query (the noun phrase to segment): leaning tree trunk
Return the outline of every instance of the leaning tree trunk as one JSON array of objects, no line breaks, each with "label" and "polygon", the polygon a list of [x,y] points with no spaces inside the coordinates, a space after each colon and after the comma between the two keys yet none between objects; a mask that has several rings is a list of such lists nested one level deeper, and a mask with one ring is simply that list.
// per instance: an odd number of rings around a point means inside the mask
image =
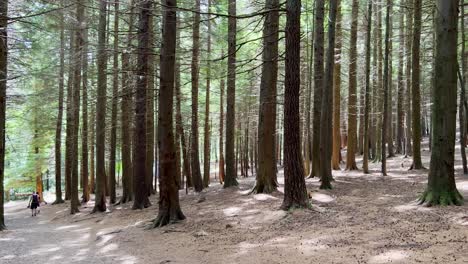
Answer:
[{"label": "leaning tree trunk", "polygon": [[236,79],[236,34],[237,30],[236,11],[236,0],[229,0],[228,15],[229,13],[228,24],[228,67],[227,90],[227,95],[226,102],[227,106],[226,113],[226,142],[225,146],[226,158],[226,172],[224,184],[225,188],[238,185],[237,178],[237,173],[235,155],[235,101]]},{"label": "leaning tree trunk", "polygon": [[368,0],[367,31],[366,41],[365,74],[366,74],[365,79],[365,87],[364,110],[364,134],[363,141],[364,139],[363,156],[363,173],[369,173],[368,163],[369,157],[369,123],[370,101],[370,68],[371,46],[372,19],[372,0]]},{"label": "leaning tree trunk", "polygon": [[427,188],[420,199],[420,203],[427,206],[438,205],[461,205],[463,198],[456,188],[454,173],[454,164],[456,125],[457,73],[457,34],[458,0],[438,0],[436,3],[436,21],[435,25],[436,39],[435,48],[436,52],[435,61],[435,74],[433,94],[432,115],[433,135],[431,157]]},{"label": "leaning tree trunk", "polygon": [[300,18],[301,0],[288,0],[286,4],[287,13],[286,30],[286,48],[285,77],[284,120],[284,175],[285,179],[284,192],[284,199],[281,208],[285,210],[296,208],[304,208],[309,206],[300,149],[299,112],[300,71]]},{"label": "leaning tree trunk", "polygon": [[324,19],[324,9],[325,0],[316,0],[316,9],[314,28],[314,78],[314,97],[313,112],[312,145],[312,168],[309,177],[319,176],[320,168],[320,126],[322,97],[322,93],[324,69]]},{"label": "leaning tree trunk", "polygon": [[279,0],[267,0],[265,4],[265,10],[271,10],[266,16],[264,24],[263,39],[263,55],[262,73],[260,87],[260,103],[258,127],[258,169],[256,179],[256,184],[253,190],[256,193],[270,193],[277,189],[276,174],[275,141],[276,127],[276,103],[277,85],[278,63],[277,59],[278,55],[278,41],[279,13],[278,9],[279,5]]},{"label": "leaning tree trunk", "polygon": [[7,32],[8,20],[7,16],[8,10],[8,1],[1,1],[0,6],[0,74],[0,231],[5,229],[4,212],[4,183],[5,139],[6,105],[7,74],[7,57],[8,51]]},{"label": "leaning tree trunk", "polygon": [[[64,64],[65,50],[64,52],[65,46],[64,17],[64,12],[62,9],[59,14],[60,14],[60,57],[59,84],[58,109],[56,126],[55,141],[55,178],[56,182],[55,187],[56,195],[56,199],[53,204],[59,204],[64,203],[62,196],[61,180],[62,174],[62,156],[61,152],[62,140],[61,141],[62,135],[63,109],[64,91],[64,76],[65,71]],[[61,6],[63,6],[63,1],[61,1]],[[4,184],[1,182],[0,180],[0,184]]]},{"label": "leaning tree trunk", "polygon": [[146,172],[146,152],[147,148],[146,141],[147,140],[146,133],[147,132],[146,125],[146,106],[148,78],[148,67],[149,63],[147,57],[149,54],[149,35],[152,1],[148,0],[145,0],[138,3],[139,11],[138,40],[137,70],[136,73],[138,77],[136,85],[135,104],[135,115],[134,140],[134,163],[133,172],[134,180],[133,185],[135,197],[132,209],[141,209],[149,207],[151,204],[148,198]]},{"label": "leaning tree trunk", "polygon": [[96,181],[95,204],[93,212],[102,212],[106,211],[105,182],[106,178],[105,161],[105,135],[106,127],[105,123],[106,109],[106,100],[107,80],[106,73],[107,69],[106,39],[106,25],[107,1],[103,0],[100,0],[99,12],[98,35],[97,64],[97,72],[98,81],[97,86],[96,121]]},{"label": "leaning tree trunk", "polygon": [[158,140],[160,163],[160,175],[159,210],[157,218],[153,221],[153,227],[159,227],[181,220],[186,219],[180,208],[175,167],[176,164],[173,131],[173,103],[174,81],[174,70],[176,46],[176,33],[177,29],[176,24],[176,9],[177,7],[176,0],[163,0],[163,25],[162,44],[160,60],[160,75],[159,112]]},{"label": "leaning tree trunk", "polygon": [[330,5],[328,31],[328,45],[324,81],[322,86],[323,91],[322,95],[323,95],[321,120],[320,143],[320,163],[322,164],[320,167],[320,176],[321,182],[320,189],[331,189],[332,171],[331,172],[332,140],[332,122],[333,100],[333,82],[334,64],[335,56],[334,58],[335,42],[335,28],[337,8],[339,0],[330,0]]},{"label": "leaning tree trunk", "polygon": [[198,107],[199,74],[199,57],[200,25],[200,0],[195,0],[195,8],[193,26],[193,44],[192,51],[191,74],[191,83],[192,87],[191,91],[192,95],[192,112],[191,135],[191,161],[192,177],[194,188],[196,192],[201,192],[203,189],[203,183],[200,170],[199,151],[199,146]]},{"label": "leaning tree trunk", "polygon": [[420,83],[420,41],[421,35],[422,13],[422,0],[414,0],[413,10],[414,12],[414,26],[412,48],[412,128],[413,150],[413,163],[411,167],[413,169],[422,169],[423,167],[421,157],[421,106]]},{"label": "leaning tree trunk", "polygon": [[357,71],[357,33],[359,6],[359,2],[356,0],[352,0],[352,21],[351,26],[350,49],[349,79],[348,104],[348,146],[346,158],[346,170],[356,170],[357,168],[355,158],[357,147],[357,78],[356,79]]}]

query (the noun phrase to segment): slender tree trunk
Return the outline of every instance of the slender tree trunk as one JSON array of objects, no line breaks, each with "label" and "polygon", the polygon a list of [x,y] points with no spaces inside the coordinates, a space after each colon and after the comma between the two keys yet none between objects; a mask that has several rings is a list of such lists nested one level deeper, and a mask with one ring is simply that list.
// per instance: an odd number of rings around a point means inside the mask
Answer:
[{"label": "slender tree trunk", "polygon": [[224,184],[225,172],[224,151],[224,145],[223,141],[224,131],[224,98],[223,100],[224,95],[225,81],[223,77],[220,81],[220,125],[219,132],[220,130],[219,147],[219,180],[220,184]]},{"label": "slender tree trunk", "polygon": [[[405,139],[406,137],[405,156],[407,157],[412,155],[412,146],[411,141],[412,137],[411,132],[412,128],[411,127],[412,120],[411,92],[412,82],[411,78],[412,58],[411,53],[412,55],[411,47],[412,43],[413,27],[413,8],[408,8],[407,18],[406,33],[408,41],[406,43],[406,56],[407,60],[406,65],[406,99],[406,132]],[[413,6],[413,0],[407,0],[407,6]]]},{"label": "slender tree trunk", "polygon": [[[388,27],[389,35],[388,45],[389,47],[388,70],[388,87],[387,94],[388,92],[387,103],[387,116],[388,114],[387,121],[387,139],[388,157],[394,157],[395,155],[394,147],[393,142],[394,136],[393,113],[393,74],[392,76],[393,70],[393,65],[392,61],[393,57],[393,20],[391,16]],[[389,3],[389,9],[390,7],[389,13],[392,14],[393,12],[393,3]]]},{"label": "slender tree trunk", "polygon": [[324,81],[322,86],[323,94],[321,121],[320,142],[320,164],[321,162],[320,170],[321,182],[320,189],[331,189],[332,171],[331,172],[332,140],[332,122],[333,100],[334,62],[335,58],[334,54],[335,48],[335,27],[337,11],[339,0],[330,0],[329,20],[328,29],[328,45]]},{"label": "slender tree trunk", "polygon": [[228,13],[230,16],[228,19],[228,67],[227,90],[227,95],[226,102],[227,106],[226,117],[226,144],[225,148],[226,154],[226,172],[224,184],[225,188],[238,185],[237,178],[235,158],[235,101],[236,79],[236,34],[237,30],[236,11],[236,0],[228,0]]},{"label": "slender tree trunk", "polygon": [[421,35],[422,13],[422,0],[414,0],[413,11],[414,9],[414,27],[412,47],[412,122],[413,154],[413,163],[411,167],[413,169],[423,169],[421,157],[421,149],[420,145],[421,141],[421,106],[420,83],[420,41]]},{"label": "slender tree trunk", "polygon": [[176,176],[175,173],[175,153],[173,131],[173,103],[174,81],[174,70],[176,46],[176,36],[177,26],[176,9],[177,7],[176,0],[163,0],[163,25],[162,44],[160,60],[160,75],[159,112],[158,140],[160,163],[160,177],[159,208],[158,215],[153,224],[153,227],[159,227],[181,220],[186,219],[180,208]]},{"label": "slender tree trunk", "polygon": [[314,35],[314,94],[313,117],[313,128],[312,132],[313,136],[312,143],[312,169],[309,175],[311,177],[319,176],[320,168],[320,127],[322,96],[324,68],[324,16],[325,10],[324,6],[325,2],[324,0],[316,0],[315,12]]},{"label": "slender tree trunk", "polygon": [[192,103],[191,108],[192,106],[191,141],[191,161],[192,177],[194,188],[196,192],[201,192],[203,189],[203,183],[200,170],[199,151],[198,111],[198,101],[199,79],[199,47],[200,35],[199,37],[200,29],[200,0],[195,0],[195,9],[193,21],[193,37],[192,58],[191,67]]},{"label": "slender tree trunk", "polygon": [[332,154],[332,170],[340,170],[341,152],[341,136],[340,131],[341,99],[341,69],[342,35],[342,23],[341,0],[339,0],[337,8],[336,29],[335,57],[334,69],[333,78],[334,76],[333,85],[333,128],[332,135],[333,139]]},{"label": "slender tree trunk", "polygon": [[155,193],[155,189],[153,185],[154,177],[154,173],[155,151],[157,151],[157,148],[155,148],[155,87],[156,89],[155,80],[155,57],[154,53],[155,51],[154,46],[155,40],[154,19],[155,15],[151,14],[148,21],[149,25],[149,50],[147,58],[148,62],[147,82],[146,93],[147,91],[146,106],[146,150],[146,160],[145,164],[146,172],[146,182],[147,192],[148,196]]},{"label": "slender tree trunk", "polygon": [[[176,115],[175,120],[176,126],[175,141],[176,163],[176,177],[179,190],[184,188],[184,176],[187,176],[187,170],[185,167],[186,162],[185,161],[185,152],[181,154],[181,139],[183,134],[182,119],[181,115],[180,88],[180,30],[177,30],[176,41],[176,46],[175,69],[175,80],[174,91],[176,103]],[[180,18],[181,17],[177,16],[177,28],[180,28]],[[180,161],[184,158],[183,162]],[[181,171],[181,167],[183,168]],[[185,147],[185,141],[184,144]]]},{"label": "slender tree trunk", "polygon": [[357,25],[359,9],[359,2],[356,0],[352,0],[352,22],[351,26],[350,49],[349,79],[348,104],[348,144],[346,162],[346,170],[356,170],[357,168],[355,158],[356,151],[357,145],[357,100],[357,89],[356,91],[357,81],[356,77],[357,73]]},{"label": "slender tree trunk", "polygon": [[8,11],[8,1],[2,1],[0,4],[0,72],[0,231],[5,229],[4,210],[4,178],[5,142],[6,102],[7,76],[7,56],[8,52],[7,31],[8,21],[7,17]]},{"label": "slender tree trunk", "polygon": [[[205,114],[204,133],[204,164],[203,183],[204,187],[208,187],[210,180],[210,148],[211,150],[210,143],[210,124],[209,126],[210,118],[210,113],[209,115],[210,107],[210,95],[211,73],[211,28],[211,18],[209,14],[206,21],[208,30],[207,35],[207,55],[206,90]],[[208,0],[208,10],[210,13],[211,1],[212,0]]]},{"label": "slender tree trunk", "polygon": [[[466,147],[465,141],[466,135],[466,120],[465,111],[464,107],[466,102],[465,86],[466,80],[465,69],[466,65],[465,50],[465,38],[464,7],[464,3],[462,2],[461,6],[460,27],[462,43],[461,54],[461,66],[462,70],[460,87],[461,94],[460,92],[459,107],[459,119],[460,147],[464,174],[468,174],[468,170],[465,147]],[[460,68],[459,71],[460,74]]]},{"label": "slender tree trunk", "polygon": [[[83,31],[83,41],[84,39],[82,57],[83,62],[82,79],[82,143],[82,147],[81,152],[82,156],[81,169],[82,187],[83,193],[81,202],[86,203],[90,200],[89,187],[89,166],[88,139],[89,135],[88,126],[88,30],[86,27]],[[84,13],[84,19],[86,22],[86,13]]]},{"label": "slender tree trunk", "polygon": [[405,86],[403,73],[404,69],[404,58],[405,36],[404,27],[405,29],[404,11],[405,7],[401,5],[400,9],[399,32],[399,42],[398,65],[398,75],[397,79],[398,83],[397,106],[397,130],[396,149],[396,153],[403,154],[404,146],[404,121],[405,117],[404,104],[404,96]]},{"label": "slender tree trunk", "polygon": [[[125,203],[133,200],[133,187],[132,150],[132,142],[131,131],[132,117],[131,113],[132,105],[132,80],[130,60],[130,56],[129,52],[122,52],[122,96],[121,105],[121,142],[122,164],[122,184],[123,192],[119,203]],[[131,1],[129,21],[129,32],[127,38],[127,49],[132,50],[133,25],[134,17],[133,13],[134,7],[134,1]]]},{"label": "slender tree trunk", "polygon": [[285,178],[284,195],[284,199],[281,207],[284,211],[293,208],[303,208],[309,206],[300,149],[299,112],[300,71],[300,18],[301,0],[287,0],[286,5],[287,12],[286,33],[285,92],[284,105],[284,137],[285,141],[284,148],[284,153],[285,157],[284,164],[284,174]]},{"label": "slender tree trunk", "polygon": [[107,67],[106,41],[106,25],[107,1],[103,0],[100,0],[99,11],[98,34],[97,64],[98,78],[97,90],[96,123],[96,181],[95,204],[93,212],[102,212],[106,211],[105,183],[106,179],[105,162],[105,134],[106,128],[105,119],[106,113],[107,79],[106,75]]},{"label": "slender tree trunk", "polygon": [[388,175],[387,174],[386,165],[386,143],[388,139],[387,136],[387,128],[389,121],[388,107],[389,79],[389,55],[390,51],[389,51],[390,21],[390,13],[392,4],[391,0],[387,0],[386,24],[385,43],[385,50],[384,69],[383,82],[384,86],[383,109],[383,118],[382,129],[381,148],[382,154],[381,158],[382,162],[381,171],[384,176]]},{"label": "slender tree trunk", "polygon": [[68,65],[69,65],[68,70],[67,90],[66,107],[66,123],[65,162],[65,200],[70,200],[71,190],[72,159],[72,123],[73,119],[72,114],[73,85],[73,77],[74,79],[73,69],[74,61],[73,61],[75,50],[75,36],[74,32],[70,30],[69,56]]},{"label": "slender tree trunk", "polygon": [[90,118],[91,118],[90,122],[91,126],[89,127],[90,129],[89,136],[90,134],[90,139],[88,143],[90,144],[90,174],[89,193],[94,195],[95,191],[95,171],[96,173],[95,164],[95,117],[96,119],[95,112],[95,107],[91,108]]},{"label": "slender tree trunk", "polygon": [[[62,134],[63,108],[64,93],[65,57],[65,43],[64,20],[64,12],[63,10],[59,12],[60,18],[60,61],[59,80],[58,109],[56,126],[55,143],[55,178],[56,182],[55,187],[56,195],[56,199],[53,204],[59,204],[64,203],[62,196],[62,190],[61,186],[62,178],[62,156],[61,152],[62,140],[61,142]],[[60,2],[61,8],[63,5],[63,1]],[[3,186],[3,182],[0,181],[0,185]],[[2,202],[0,206],[4,206]],[[1,213],[0,217],[4,216]]]},{"label": "slender tree trunk", "polygon": [[109,189],[109,202],[113,205],[116,201],[116,186],[115,172],[116,166],[117,132],[118,99],[119,70],[118,69],[119,65],[118,61],[119,49],[118,51],[119,37],[119,0],[114,1],[114,27],[113,50],[113,74],[112,95],[111,118],[111,125],[110,146],[109,169],[109,175],[108,179]]},{"label": "slender tree trunk", "polygon": [[149,63],[147,57],[150,51],[149,43],[150,33],[150,19],[152,7],[152,1],[148,0],[143,0],[138,3],[139,15],[138,35],[137,70],[137,79],[135,99],[135,117],[134,140],[134,147],[135,155],[133,171],[134,181],[134,191],[135,197],[132,209],[141,209],[149,207],[151,204],[148,198],[148,192],[146,172],[146,164],[147,138],[146,134],[147,130],[146,125],[146,110],[148,79],[148,67]]},{"label": "slender tree trunk", "polygon": [[74,62],[75,62],[73,74],[73,96],[71,104],[72,108],[71,140],[71,158],[72,156],[71,164],[71,196],[70,213],[73,214],[80,211],[78,209],[80,203],[78,195],[78,183],[79,179],[78,170],[78,155],[79,157],[78,148],[79,124],[80,101],[81,76],[83,52],[83,45],[84,41],[83,36],[85,26],[83,25],[84,19],[84,7],[82,1],[78,0],[76,7],[77,7],[76,19],[77,23],[75,30],[75,44]]},{"label": "slender tree trunk", "polygon": [[[436,21],[435,25],[436,39],[435,47],[436,51],[435,64],[435,84],[433,92],[432,116],[433,134],[431,157],[427,188],[420,198],[420,203],[427,206],[438,205],[462,205],[463,198],[456,188],[454,173],[454,164],[456,125],[457,73],[457,38],[458,0],[438,0],[436,3]],[[420,16],[416,13],[416,17]]]},{"label": "slender tree trunk", "polygon": [[275,137],[276,131],[276,104],[277,86],[278,64],[278,42],[279,14],[278,10],[279,4],[279,0],[268,0],[265,4],[265,10],[271,10],[265,18],[263,36],[262,73],[260,87],[260,99],[258,129],[258,169],[256,179],[256,184],[253,190],[256,193],[270,193],[276,190],[277,186],[276,177]]},{"label": "slender tree trunk", "polygon": [[365,71],[366,75],[365,91],[364,116],[364,134],[363,141],[364,139],[363,156],[363,173],[369,173],[368,163],[369,157],[369,122],[370,102],[370,69],[371,65],[370,64],[371,50],[372,16],[372,0],[368,0],[367,26],[366,47],[366,53],[365,58],[366,62],[366,67]]}]

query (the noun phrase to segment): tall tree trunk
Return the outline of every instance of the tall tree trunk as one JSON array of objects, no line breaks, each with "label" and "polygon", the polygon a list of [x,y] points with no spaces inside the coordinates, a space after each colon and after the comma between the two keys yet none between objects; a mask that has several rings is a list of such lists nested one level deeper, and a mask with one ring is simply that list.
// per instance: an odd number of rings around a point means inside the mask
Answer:
[{"label": "tall tree trunk", "polygon": [[423,169],[421,157],[421,149],[420,145],[421,141],[421,106],[420,83],[420,39],[421,35],[422,13],[422,0],[414,0],[414,4],[413,8],[414,12],[414,20],[412,50],[412,122],[413,156],[413,163],[411,167],[413,169]]},{"label": "tall tree trunk", "polygon": [[148,21],[149,25],[149,49],[147,58],[148,62],[147,82],[146,93],[147,91],[146,106],[146,160],[145,164],[146,176],[146,182],[147,192],[148,196],[155,193],[155,189],[153,185],[154,177],[154,170],[153,170],[155,159],[155,151],[158,151],[155,147],[155,76],[155,57],[154,53],[155,51],[154,46],[155,40],[154,19],[155,15],[151,14]]},{"label": "tall tree trunk", "polygon": [[[176,41],[176,47],[175,70],[175,79],[174,92],[176,103],[176,115],[175,119],[176,125],[175,141],[176,163],[176,177],[179,190],[184,188],[184,178],[187,174],[185,166],[185,160],[181,161],[182,158],[186,158],[185,152],[181,153],[181,140],[183,132],[181,112],[180,91],[180,30],[177,30]],[[180,14],[177,18],[177,23],[176,27],[180,29]]]},{"label": "tall tree trunk", "polygon": [[0,4],[0,72],[0,231],[5,229],[4,212],[4,178],[5,142],[6,102],[7,76],[7,56],[8,52],[7,31],[8,21],[7,17],[8,9],[8,1],[2,1]]},{"label": "tall tree trunk", "polygon": [[[461,6],[460,27],[462,44],[461,53],[461,78],[460,88],[459,111],[459,129],[460,147],[464,174],[468,174],[468,169],[466,155],[466,149],[465,151],[466,144],[465,140],[466,136],[466,119],[465,112],[466,96],[465,91],[466,77],[465,72],[466,68],[465,45],[465,36],[464,9],[464,5],[462,2]],[[459,72],[460,74],[460,67]]]},{"label": "tall tree trunk", "polygon": [[119,70],[118,69],[119,65],[118,61],[119,49],[118,51],[119,37],[119,0],[114,1],[114,27],[113,50],[113,74],[112,95],[111,118],[111,125],[110,146],[109,169],[109,175],[108,179],[109,189],[109,200],[112,205],[116,202],[116,178],[115,172],[116,166],[117,132],[118,99]]},{"label": "tall tree trunk", "polygon": [[389,121],[388,107],[389,77],[389,56],[390,50],[389,52],[390,22],[390,13],[392,4],[391,0],[387,0],[386,24],[385,43],[385,51],[384,68],[383,83],[384,87],[383,108],[383,118],[382,129],[381,148],[382,154],[381,158],[382,162],[381,171],[384,176],[388,175],[387,174],[386,165],[386,143],[388,139],[387,136],[387,128]]},{"label": "tall tree trunk", "polygon": [[195,0],[195,9],[193,21],[193,35],[192,60],[191,64],[192,106],[191,104],[192,110],[191,135],[191,160],[192,178],[194,186],[195,191],[199,192],[203,190],[203,183],[200,170],[199,151],[198,111],[198,101],[199,79],[199,62],[200,20],[200,0]]},{"label": "tall tree trunk", "polygon": [[[209,112],[210,110],[210,95],[211,73],[211,28],[211,18],[209,14],[206,22],[208,27],[207,38],[207,55],[206,90],[205,114],[204,133],[204,164],[203,183],[204,187],[208,187],[210,180],[210,148],[211,150],[210,143],[210,124],[209,126],[210,118]],[[208,0],[208,12],[210,12],[211,0]]]},{"label": "tall tree trunk", "polygon": [[404,56],[405,40],[406,42],[404,28],[405,28],[404,11],[405,7],[401,5],[400,9],[399,32],[399,41],[398,64],[398,75],[397,80],[398,84],[397,101],[397,130],[396,149],[396,153],[403,154],[404,146],[404,121],[405,117],[404,104],[404,97],[405,85],[403,73],[404,69]]},{"label": "tall tree trunk", "polygon": [[284,211],[293,208],[303,208],[309,206],[300,149],[299,112],[300,71],[300,18],[301,0],[287,0],[286,5],[287,12],[286,33],[285,92],[284,105],[284,167],[285,184],[284,189],[284,199],[281,207]]},{"label": "tall tree trunk", "polygon": [[[406,43],[406,57],[407,59],[405,72],[406,78],[406,128],[405,143],[406,141],[405,147],[406,151],[405,152],[405,157],[412,156],[412,146],[411,141],[412,137],[411,132],[412,128],[411,127],[412,120],[411,92],[412,82],[411,78],[412,58],[411,53],[412,55],[411,47],[412,43],[413,25],[413,13],[414,13],[412,8],[408,8],[407,17],[406,33],[408,41]],[[413,6],[413,0],[407,0],[407,6]]]},{"label": "tall tree trunk", "polygon": [[[435,84],[433,92],[432,116],[433,134],[431,157],[427,188],[420,198],[420,203],[427,206],[438,205],[461,205],[463,198],[456,188],[454,173],[454,164],[456,125],[457,73],[457,38],[458,0],[438,0],[436,3],[436,21],[435,25],[436,39],[435,47],[436,51],[435,64]],[[414,16],[418,17],[418,10]]]},{"label": "tall tree trunk", "polygon": [[357,70],[357,25],[359,10],[359,2],[356,0],[352,0],[352,22],[351,26],[350,49],[349,80],[348,103],[348,145],[346,159],[346,170],[356,170],[357,168],[355,158],[355,156],[357,149],[357,92],[356,88],[357,84],[357,78],[356,80]]},{"label": "tall tree trunk", "polygon": [[224,151],[224,145],[223,141],[224,131],[224,98],[223,100],[224,95],[225,81],[223,77],[220,81],[220,125],[219,132],[220,130],[219,147],[219,180],[220,184],[224,184],[225,172]]},{"label": "tall tree trunk", "polygon": [[[64,12],[63,10],[59,12],[60,18],[60,61],[59,80],[58,109],[56,126],[55,141],[55,179],[56,183],[55,185],[56,199],[53,204],[59,204],[64,203],[62,196],[61,180],[62,176],[62,156],[61,152],[62,142],[61,140],[62,136],[63,107],[64,93],[65,57],[65,43],[64,20]],[[63,1],[60,2],[61,7],[63,7]],[[4,183],[0,181],[1,186]],[[2,214],[0,217],[4,216]]]},{"label": "tall tree trunk", "polygon": [[98,80],[97,86],[96,121],[96,180],[95,203],[93,210],[93,212],[102,212],[106,211],[105,183],[106,179],[105,160],[105,136],[106,126],[105,121],[106,113],[107,79],[106,74],[107,68],[106,39],[106,25],[107,1],[103,0],[100,0],[99,11],[98,34],[97,64]]},{"label": "tall tree trunk", "polygon": [[313,136],[312,143],[312,168],[309,177],[319,176],[320,168],[320,123],[321,115],[322,93],[323,86],[324,64],[324,9],[325,0],[316,0],[316,10],[314,28],[314,78],[314,94],[313,117],[313,127],[312,132]]},{"label": "tall tree trunk", "polygon": [[369,124],[370,102],[370,68],[371,46],[372,24],[372,0],[368,0],[367,27],[366,45],[365,70],[365,97],[364,102],[365,100],[364,107],[364,135],[363,139],[364,143],[363,152],[363,173],[369,173],[368,163],[369,157]]},{"label": "tall tree trunk", "polygon": [[[84,203],[88,202],[90,200],[89,187],[89,167],[88,138],[89,134],[88,129],[88,30],[86,27],[83,31],[83,41],[84,39],[82,57],[83,62],[82,77],[82,120],[82,142],[81,157],[82,155],[81,169],[82,187],[83,193],[81,202]],[[84,19],[86,22],[86,13],[84,13]]]},{"label": "tall tree trunk", "polygon": [[265,18],[263,36],[262,73],[260,87],[260,99],[258,129],[258,169],[256,179],[256,184],[253,191],[256,193],[270,193],[277,189],[276,174],[275,141],[276,127],[276,104],[277,86],[278,64],[278,40],[279,18],[279,0],[267,0],[265,4],[265,10],[271,10]]},{"label": "tall tree trunk", "polygon": [[146,172],[146,152],[147,148],[146,141],[147,140],[146,133],[147,132],[146,125],[146,107],[148,79],[148,62],[147,57],[150,51],[149,44],[150,17],[151,15],[152,1],[148,0],[143,0],[138,3],[139,14],[138,35],[137,69],[136,73],[138,77],[137,79],[135,99],[135,113],[134,146],[135,156],[133,171],[134,180],[133,184],[135,197],[132,209],[141,209],[149,207],[151,204],[148,198]]},{"label": "tall tree trunk", "polygon": [[229,16],[228,21],[228,62],[227,95],[226,102],[227,106],[226,117],[226,145],[225,149],[226,155],[226,172],[224,184],[225,188],[238,185],[237,178],[237,172],[235,160],[235,101],[236,79],[236,34],[237,30],[236,11],[236,0],[229,0],[228,3],[229,4],[228,11]]},{"label": "tall tree trunk", "polygon": [[[122,184],[123,192],[119,203],[125,203],[133,200],[133,187],[132,150],[132,142],[131,131],[132,117],[131,113],[132,105],[132,80],[130,60],[130,56],[129,52],[123,52],[121,57],[122,59],[122,78],[121,123],[121,142],[122,164]],[[127,38],[127,49],[132,50],[133,25],[134,17],[133,13],[134,7],[134,1],[131,1],[129,21],[129,32]]]},{"label": "tall tree trunk", "polygon": [[157,218],[153,221],[153,227],[163,226],[177,221],[186,219],[180,208],[176,176],[175,173],[175,153],[173,131],[173,103],[174,81],[174,70],[176,46],[176,36],[177,26],[176,9],[177,7],[176,0],[163,0],[163,25],[162,44],[160,60],[160,75],[159,112],[158,140],[160,163],[160,176],[159,209]]},{"label": "tall tree trunk", "polygon": [[72,163],[71,170],[71,193],[70,213],[73,214],[80,211],[78,209],[80,203],[78,195],[78,182],[79,178],[78,171],[78,159],[79,155],[78,150],[79,122],[80,100],[81,76],[82,64],[83,54],[82,56],[84,39],[83,40],[84,27],[83,23],[84,21],[84,7],[82,1],[78,0],[77,5],[76,21],[77,23],[75,30],[75,46],[73,80],[73,96],[71,104],[72,106],[72,120],[71,137],[72,135],[71,150]]},{"label": "tall tree trunk", "polygon": [[321,182],[320,189],[331,189],[332,171],[331,172],[332,140],[332,122],[333,100],[333,84],[334,64],[335,56],[334,58],[335,44],[335,27],[337,11],[339,0],[330,0],[328,32],[328,45],[324,81],[322,86],[323,94],[321,121],[320,142],[320,164],[321,162],[320,170]]},{"label": "tall tree trunk", "polygon": [[75,50],[75,35],[72,29],[70,31],[69,53],[68,66],[67,92],[66,103],[66,122],[65,155],[65,200],[70,200],[71,190],[72,159],[72,123],[73,119],[72,114],[73,85],[74,76],[73,71],[74,60],[73,62]]},{"label": "tall tree trunk", "polygon": [[[388,44],[389,48],[388,49],[388,80],[387,78],[388,85],[387,94],[388,94],[386,102],[387,102],[387,112],[386,110],[387,116],[387,139],[388,157],[394,157],[395,155],[394,147],[393,142],[394,137],[393,122],[393,75],[392,77],[393,69],[393,65],[392,61],[393,57],[393,20],[390,16],[388,26],[389,35]],[[393,2],[388,2],[389,13],[392,14],[393,12]]]},{"label": "tall tree trunk", "polygon": [[335,57],[334,69],[333,78],[334,76],[333,85],[333,128],[332,135],[333,139],[332,154],[332,170],[340,170],[341,154],[341,135],[340,131],[341,99],[341,69],[342,35],[342,23],[341,0],[339,0],[337,8],[336,29]]},{"label": "tall tree trunk", "polygon": [[95,193],[95,171],[96,173],[95,164],[95,117],[96,119],[95,112],[95,106],[92,106],[90,116],[91,120],[90,121],[91,126],[89,127],[90,129],[89,136],[90,134],[89,146],[90,144],[90,176],[89,191],[90,195]]}]

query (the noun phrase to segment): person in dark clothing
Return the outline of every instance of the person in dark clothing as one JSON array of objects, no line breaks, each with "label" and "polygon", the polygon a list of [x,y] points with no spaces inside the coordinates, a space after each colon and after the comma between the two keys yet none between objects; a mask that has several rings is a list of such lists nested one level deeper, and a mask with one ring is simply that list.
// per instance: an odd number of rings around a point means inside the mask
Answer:
[{"label": "person in dark clothing", "polygon": [[34,192],[33,192],[30,199],[29,204],[29,206],[28,206],[31,210],[31,216],[36,216],[37,214],[37,209],[39,205],[40,198],[39,195]]}]

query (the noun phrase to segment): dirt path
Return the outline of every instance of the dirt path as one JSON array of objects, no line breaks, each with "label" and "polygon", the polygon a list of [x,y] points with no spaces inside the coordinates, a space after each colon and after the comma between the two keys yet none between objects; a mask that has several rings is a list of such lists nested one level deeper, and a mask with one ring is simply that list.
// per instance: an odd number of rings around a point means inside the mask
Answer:
[{"label": "dirt path", "polygon": [[[181,205],[188,219],[175,225],[149,231],[142,229],[156,214],[156,197],[152,197],[153,207],[139,211],[131,211],[128,205],[112,207],[109,213],[90,215],[92,204],[82,207],[80,213],[71,217],[68,213],[68,205],[46,206],[38,217],[32,219],[24,203],[8,204],[6,210],[9,230],[0,234],[0,263],[329,263],[468,263],[468,206],[441,208],[426,208],[415,205],[414,201],[425,186],[427,171],[407,171],[411,160],[399,157],[389,159],[389,177],[382,177],[378,171],[380,164],[371,163],[372,174],[365,175],[360,172],[334,171],[334,189],[330,191],[318,191],[319,183],[317,179],[306,180],[312,199],[313,209],[288,212],[278,210],[282,200],[282,185],[274,195],[247,195],[254,182],[252,177],[240,180],[239,188],[223,189],[216,182],[202,194],[206,199],[201,202],[197,194],[181,192]],[[457,188],[468,198],[468,177],[462,176],[457,161]],[[424,161],[427,167],[427,152]],[[283,180],[280,174],[279,180],[281,184]]]}]

